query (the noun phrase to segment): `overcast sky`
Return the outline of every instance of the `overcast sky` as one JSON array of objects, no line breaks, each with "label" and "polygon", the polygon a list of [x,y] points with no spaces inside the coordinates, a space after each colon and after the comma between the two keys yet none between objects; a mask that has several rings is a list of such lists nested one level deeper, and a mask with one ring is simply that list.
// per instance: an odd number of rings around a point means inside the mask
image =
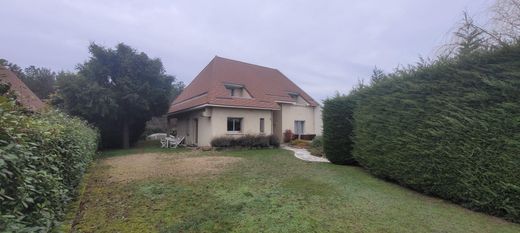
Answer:
[{"label": "overcast sky", "polygon": [[65,0],[28,1],[24,0],[1,0],[0,21],[2,25],[0,32],[0,57],[24,67],[31,65],[47,67],[56,70],[74,70],[75,66],[89,58],[87,47],[91,41],[110,47],[122,42],[163,61],[166,71],[188,84],[215,55],[270,67],[277,68],[317,100],[322,100],[336,91],[348,92],[358,79],[368,78],[375,66],[391,72],[396,66],[416,63],[419,56],[433,57],[437,48],[449,38],[449,31],[462,16],[462,11],[467,10],[473,15],[480,15],[494,1],[490,0],[399,0],[383,1],[379,0],[323,1],[268,1],[264,0],[244,1],[173,1],[91,0],[87,1]]}]

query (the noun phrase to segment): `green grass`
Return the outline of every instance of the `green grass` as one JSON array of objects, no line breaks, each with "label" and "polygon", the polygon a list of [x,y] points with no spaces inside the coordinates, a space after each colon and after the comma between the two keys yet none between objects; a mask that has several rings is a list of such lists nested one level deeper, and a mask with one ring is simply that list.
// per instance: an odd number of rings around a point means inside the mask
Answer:
[{"label": "green grass", "polygon": [[[434,198],[425,196],[393,184],[375,178],[360,168],[320,163],[310,163],[298,160],[288,151],[275,149],[265,150],[225,151],[216,153],[219,155],[241,157],[243,161],[233,165],[218,175],[188,179],[177,177],[136,181],[126,184],[105,182],[110,167],[97,163],[91,168],[85,182],[85,189],[77,208],[72,210],[70,215],[75,216],[74,231],[79,232],[520,232],[520,225],[479,213],[473,212],[453,204]],[[127,153],[148,152],[155,149],[140,148],[132,150],[106,152],[104,156],[120,156]],[[216,152],[200,152],[189,156],[213,156]],[[176,150],[170,155],[175,156]]]},{"label": "green grass", "polygon": [[160,142],[155,140],[150,141],[140,141],[133,147],[129,149],[120,149],[106,150],[101,152],[103,153],[98,154],[97,158],[100,159],[110,157],[122,156],[126,155],[142,153],[172,153],[186,151],[187,149],[182,147],[174,148],[160,148]]}]

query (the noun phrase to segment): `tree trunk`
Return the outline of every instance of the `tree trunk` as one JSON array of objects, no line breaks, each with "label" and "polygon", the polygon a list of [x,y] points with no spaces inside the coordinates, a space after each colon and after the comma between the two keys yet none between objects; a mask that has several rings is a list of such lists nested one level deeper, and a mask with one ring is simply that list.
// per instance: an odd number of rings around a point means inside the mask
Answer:
[{"label": "tree trunk", "polygon": [[123,134],[122,136],[123,144],[122,144],[124,149],[128,149],[130,147],[129,140],[129,125],[127,120],[125,118],[123,121]]}]

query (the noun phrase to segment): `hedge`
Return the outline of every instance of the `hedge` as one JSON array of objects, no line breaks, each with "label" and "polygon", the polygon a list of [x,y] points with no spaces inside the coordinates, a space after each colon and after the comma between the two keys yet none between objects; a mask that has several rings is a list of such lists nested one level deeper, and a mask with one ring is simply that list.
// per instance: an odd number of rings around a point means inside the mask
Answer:
[{"label": "hedge", "polygon": [[75,194],[75,188],[79,183],[97,148],[98,135],[96,130],[90,127],[83,121],[56,111],[50,111],[42,114],[30,113],[15,104],[15,100],[0,95],[0,232],[48,232],[63,216],[65,206]]},{"label": "hedge", "polygon": [[237,137],[227,136],[216,137],[212,139],[211,144],[212,147],[223,148],[235,148],[239,147],[244,148],[260,148],[275,147],[279,147],[280,145],[279,139],[274,135],[245,135]]},{"label": "hedge", "polygon": [[354,96],[348,96],[336,95],[335,97],[324,100],[324,106],[322,111],[323,123],[323,148],[327,159],[333,163],[338,164],[355,164],[356,162],[352,154],[353,144],[352,140],[353,124],[353,114],[356,103]]},{"label": "hedge", "polygon": [[[354,112],[353,150],[354,158],[373,174],[399,183],[424,193],[445,198],[469,208],[505,218],[520,223],[520,44],[491,51],[477,53],[467,56],[440,60],[434,63],[396,72],[386,79],[364,90],[361,94],[363,99]],[[328,109],[334,113],[324,112],[325,140],[326,153],[330,153],[330,147],[342,143],[347,143],[343,148],[332,150],[336,154],[347,153],[350,141],[345,139],[351,123],[342,124],[343,129],[331,132],[335,122],[342,120],[350,123],[348,104],[342,105],[329,101],[329,105],[336,104]],[[334,143],[330,140],[343,140]]]}]

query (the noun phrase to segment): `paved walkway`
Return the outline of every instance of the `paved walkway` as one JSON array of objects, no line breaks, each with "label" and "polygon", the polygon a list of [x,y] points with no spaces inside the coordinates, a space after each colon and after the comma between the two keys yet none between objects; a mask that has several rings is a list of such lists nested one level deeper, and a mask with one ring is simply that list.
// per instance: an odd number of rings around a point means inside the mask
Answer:
[{"label": "paved walkway", "polygon": [[305,149],[296,148],[290,147],[286,145],[282,145],[281,148],[283,149],[290,150],[294,152],[294,156],[299,159],[306,161],[313,162],[331,162],[324,158],[311,155],[309,151]]}]

